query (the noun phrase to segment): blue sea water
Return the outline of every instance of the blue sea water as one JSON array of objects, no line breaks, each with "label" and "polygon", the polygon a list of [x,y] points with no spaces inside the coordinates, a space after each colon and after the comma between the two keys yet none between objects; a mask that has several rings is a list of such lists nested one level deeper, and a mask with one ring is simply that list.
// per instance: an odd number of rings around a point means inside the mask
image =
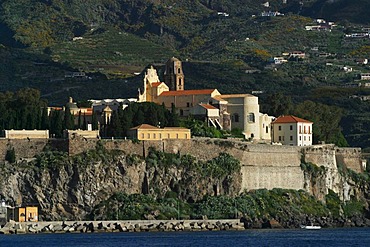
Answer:
[{"label": "blue sea water", "polygon": [[339,228],[337,229],[305,230],[298,229],[294,230],[256,230],[234,231],[206,232],[155,232],[149,233],[145,232],[139,233],[100,233],[78,234],[50,234],[6,235],[0,235],[0,247],[6,247],[19,246],[23,247],[45,246],[62,247],[73,246],[102,246],[106,247],[131,246],[219,246],[272,246],[276,247],[285,246],[314,246],[312,247],[324,246],[328,247],[333,246],[370,246],[370,228]]}]

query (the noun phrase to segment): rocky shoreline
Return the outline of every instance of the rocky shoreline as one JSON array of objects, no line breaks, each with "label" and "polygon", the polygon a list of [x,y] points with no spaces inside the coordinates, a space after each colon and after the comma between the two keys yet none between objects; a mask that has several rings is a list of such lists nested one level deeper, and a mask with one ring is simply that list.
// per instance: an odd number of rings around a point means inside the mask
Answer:
[{"label": "rocky shoreline", "polygon": [[[5,224],[0,230],[0,234],[25,234],[48,233],[91,233],[114,232],[157,232],[164,231],[168,232],[173,231],[221,231],[255,229],[261,229],[266,228],[270,229],[293,228],[299,228],[300,224],[286,225],[282,225],[274,219],[254,222],[242,218],[240,219],[200,220],[142,220],[90,221],[52,221],[30,222],[19,222],[11,221]],[[354,218],[354,219],[335,222],[331,222],[327,220],[320,220],[310,221],[322,227],[370,227],[370,219]]]},{"label": "rocky shoreline", "polygon": [[233,230],[245,230],[245,224],[238,219],[231,219],[229,220],[166,220],[128,221],[65,221],[43,222],[15,222],[13,221],[9,222],[0,229],[0,234],[17,234],[40,233],[84,233],[107,232],[147,232],[170,231],[210,231]]}]

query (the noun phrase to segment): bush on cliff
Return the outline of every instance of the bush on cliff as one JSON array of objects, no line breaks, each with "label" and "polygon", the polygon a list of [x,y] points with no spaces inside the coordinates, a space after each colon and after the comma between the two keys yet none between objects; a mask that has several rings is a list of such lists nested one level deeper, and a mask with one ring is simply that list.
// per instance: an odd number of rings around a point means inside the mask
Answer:
[{"label": "bush on cliff", "polygon": [[[200,219],[205,216],[210,219],[215,219],[238,218],[244,217],[253,221],[260,221],[264,219],[276,219],[287,227],[290,223],[296,227],[305,222],[308,217],[329,217],[331,213],[329,208],[309,194],[303,191],[299,191],[282,189],[275,189],[271,190],[261,189],[244,193],[237,197],[219,196],[206,196],[202,200],[192,203],[179,200],[176,194],[169,194],[164,198],[159,198],[155,199],[148,195],[127,195],[123,193],[118,193],[96,206],[91,214],[91,219],[105,219],[109,220],[118,219],[122,220],[148,219],[186,219],[190,218],[195,219]],[[358,207],[355,205],[349,205],[349,207]]]},{"label": "bush on cliff", "polygon": [[14,148],[10,149],[8,149],[5,156],[5,160],[9,162],[10,163],[14,163],[16,161],[16,157]]}]

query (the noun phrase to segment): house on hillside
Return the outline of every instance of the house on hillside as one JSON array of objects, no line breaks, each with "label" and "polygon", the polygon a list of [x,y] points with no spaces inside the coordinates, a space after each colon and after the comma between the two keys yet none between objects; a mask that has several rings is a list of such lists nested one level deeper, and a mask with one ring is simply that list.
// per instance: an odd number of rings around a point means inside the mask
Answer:
[{"label": "house on hillside", "polygon": [[302,51],[292,51],[291,53],[290,51],[289,57],[298,58],[304,59],[306,56],[306,54]]},{"label": "house on hillside", "polygon": [[360,80],[370,80],[370,73],[361,73],[360,76]]},{"label": "house on hillside", "polygon": [[272,143],[280,143],[284,145],[297,146],[308,146],[312,145],[312,128],[313,122],[300,118],[290,115],[286,116],[281,116],[276,119],[271,123],[272,133],[271,132],[272,138]]}]

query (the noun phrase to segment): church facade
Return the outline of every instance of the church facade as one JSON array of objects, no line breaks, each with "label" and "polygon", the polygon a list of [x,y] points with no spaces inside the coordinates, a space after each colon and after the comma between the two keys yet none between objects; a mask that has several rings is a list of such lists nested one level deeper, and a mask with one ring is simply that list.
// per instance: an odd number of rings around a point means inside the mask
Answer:
[{"label": "church facade", "polygon": [[237,128],[242,130],[246,139],[271,141],[271,124],[273,117],[260,113],[259,109],[258,97],[250,94],[231,94],[223,95],[216,89],[185,90],[185,77],[182,68],[181,61],[176,58],[171,58],[166,62],[166,66],[164,74],[164,82],[160,82],[156,69],[152,67],[148,68],[144,76],[143,93],[139,92],[139,98],[138,102],[153,102],[159,104],[164,104],[167,109],[176,108],[180,116],[185,117],[191,115],[197,118],[206,120],[209,125],[221,129],[229,130]]}]

